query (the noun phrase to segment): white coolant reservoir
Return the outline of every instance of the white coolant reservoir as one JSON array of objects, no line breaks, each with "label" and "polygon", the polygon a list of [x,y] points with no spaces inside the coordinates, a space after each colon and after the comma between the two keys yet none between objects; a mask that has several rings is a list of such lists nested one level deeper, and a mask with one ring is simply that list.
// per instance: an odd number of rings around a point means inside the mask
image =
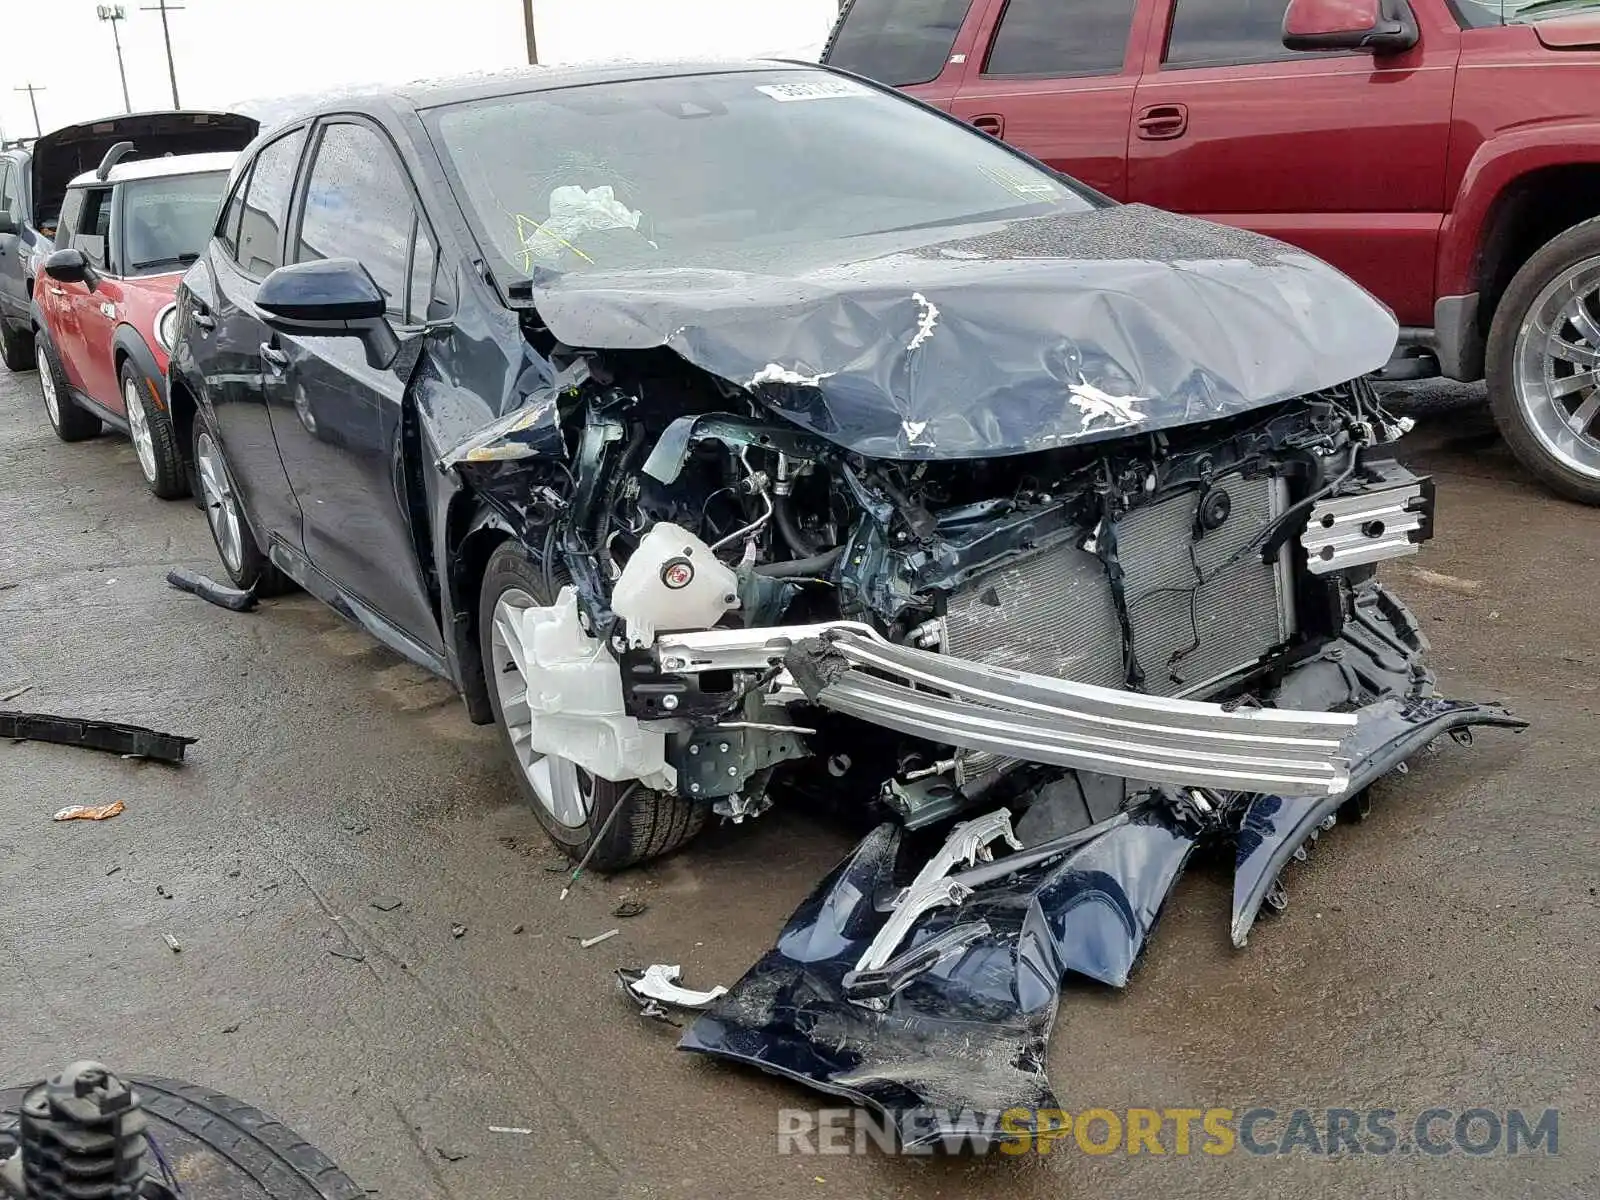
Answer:
[{"label": "white coolant reservoir", "polygon": [[733,570],[717,560],[709,546],[692,533],[670,522],[657,523],[645,536],[629,560],[613,590],[611,608],[626,620],[629,643],[638,648],[653,643],[657,630],[682,631],[709,629],[729,610],[738,607],[737,578]]}]

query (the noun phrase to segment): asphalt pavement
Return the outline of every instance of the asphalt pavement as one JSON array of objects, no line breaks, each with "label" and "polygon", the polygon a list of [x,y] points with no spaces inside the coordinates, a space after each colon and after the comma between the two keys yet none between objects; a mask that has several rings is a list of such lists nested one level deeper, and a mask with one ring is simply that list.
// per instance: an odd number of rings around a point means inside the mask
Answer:
[{"label": "asphalt pavement", "polygon": [[[1596,701],[1600,678],[1600,513],[1550,497],[1512,463],[1472,389],[1411,389],[1419,422],[1401,457],[1438,479],[1438,537],[1420,556],[1383,572],[1421,615],[1444,691],[1506,701],[1535,724],[1524,736],[1483,730],[1470,749],[1447,743],[1383,785],[1369,821],[1335,828],[1286,880],[1291,903],[1236,952],[1228,943],[1228,871],[1208,863],[1189,871],[1126,992],[1069,985],[1055,1030],[1049,1072],[1066,1108],[1396,1109],[1559,1111],[1558,1153],[1246,1153],[1087,1154],[1068,1138],[1047,1155],[935,1158],[779,1154],[779,1111],[827,1104],[798,1086],[675,1053],[673,1029],[640,1020],[611,978],[616,966],[680,962],[690,986],[730,983],[763,952],[790,911],[860,833],[837,816],[777,811],[739,827],[714,828],[685,854],[624,876],[586,878],[563,904],[561,864],[515,797],[490,729],[471,726],[451,690],[301,595],[238,616],[167,588],[169,566],[217,571],[206,524],[193,505],[152,499],[121,436],[65,446],[48,429],[35,375],[0,375],[0,706],[133,721],[199,737],[182,769],[37,743],[0,743],[0,1086],[37,1077],[81,1056],[216,1087],[278,1114],[380,1197],[704,1196],[1047,1197],[1106,1195],[1592,1196],[1600,1193],[1600,1012]],[[105,823],[51,823],[59,806],[119,800],[127,811]],[[625,898],[648,905],[631,919],[611,915]],[[617,928],[618,935],[586,950],[575,940]]]}]

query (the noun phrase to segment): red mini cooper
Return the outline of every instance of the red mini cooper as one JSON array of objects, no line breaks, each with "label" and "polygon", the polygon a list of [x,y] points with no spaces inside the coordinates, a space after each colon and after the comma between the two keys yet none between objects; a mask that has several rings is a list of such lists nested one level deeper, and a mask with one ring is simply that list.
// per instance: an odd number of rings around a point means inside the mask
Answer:
[{"label": "red mini cooper", "polygon": [[[59,438],[71,442],[95,436],[107,425],[129,433],[147,484],[159,498],[178,498],[190,492],[189,469],[167,409],[166,370],[175,316],[174,295],[184,272],[206,247],[235,155],[232,151],[139,157],[139,144],[124,140],[106,152],[98,168],[74,177],[66,188],[53,252],[47,256],[33,297],[41,384],[46,411]],[[241,128],[232,135],[244,143],[250,131]]]}]

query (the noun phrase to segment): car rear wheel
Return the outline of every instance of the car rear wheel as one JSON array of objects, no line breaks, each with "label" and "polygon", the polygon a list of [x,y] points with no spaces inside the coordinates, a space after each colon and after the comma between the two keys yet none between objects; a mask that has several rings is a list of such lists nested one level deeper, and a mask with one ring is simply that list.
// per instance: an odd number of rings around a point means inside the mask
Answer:
[{"label": "car rear wheel", "polygon": [[102,432],[102,424],[100,420],[80,407],[71,397],[69,386],[53,352],[47,344],[39,343],[37,349],[39,360],[39,376],[46,412],[55,433],[64,442],[77,442],[97,436]]},{"label": "car rear wheel", "polygon": [[510,540],[497,547],[486,566],[478,610],[480,650],[495,720],[522,794],[552,841],[574,859],[587,857],[592,868],[616,870],[668,854],[691,840],[705,824],[706,806],[672,794],[653,791],[636,782],[616,783],[588,774],[570,761],[531,750],[533,724],[538,718],[526,702],[527,683],[516,625],[528,609],[553,602],[540,569],[525,549]]},{"label": "car rear wheel", "polygon": [[36,365],[35,345],[31,331],[13,328],[0,319],[0,359],[8,370],[18,372],[34,369]]},{"label": "car rear wheel", "polygon": [[161,499],[177,499],[189,494],[189,479],[169,410],[155,400],[155,384],[129,361],[121,367],[120,383],[129,425],[130,438],[135,448],[141,470],[152,493]]},{"label": "car rear wheel", "polygon": [[292,590],[294,584],[270,562],[258,544],[247,521],[217,438],[201,414],[195,415],[193,455],[200,487],[200,499],[222,563],[231,583],[238,588],[252,591],[259,597],[272,597]]},{"label": "car rear wheel", "polygon": [[1539,250],[1514,277],[1496,311],[1486,348],[1491,409],[1504,438],[1523,465],[1556,492],[1586,504],[1600,504],[1600,222],[1598,218],[1573,227]]}]

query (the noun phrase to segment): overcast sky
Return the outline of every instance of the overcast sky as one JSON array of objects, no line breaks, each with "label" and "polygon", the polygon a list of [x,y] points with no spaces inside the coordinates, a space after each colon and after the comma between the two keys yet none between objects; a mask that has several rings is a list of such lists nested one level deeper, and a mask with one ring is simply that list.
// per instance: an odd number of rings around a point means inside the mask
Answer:
[{"label": "overcast sky", "polygon": [[[227,108],[330,90],[514,66],[526,62],[522,0],[179,0],[184,8],[169,15],[180,100],[185,108]],[[540,59],[548,63],[624,58],[720,57],[819,50],[837,9],[837,0],[534,0]],[[111,27],[97,18],[95,0],[0,0],[0,128],[7,138],[34,134],[27,94],[12,90],[30,82],[45,89],[36,96],[43,130],[123,111]],[[141,8],[157,0],[129,0],[118,28],[134,111],[171,107],[160,14]]]}]

